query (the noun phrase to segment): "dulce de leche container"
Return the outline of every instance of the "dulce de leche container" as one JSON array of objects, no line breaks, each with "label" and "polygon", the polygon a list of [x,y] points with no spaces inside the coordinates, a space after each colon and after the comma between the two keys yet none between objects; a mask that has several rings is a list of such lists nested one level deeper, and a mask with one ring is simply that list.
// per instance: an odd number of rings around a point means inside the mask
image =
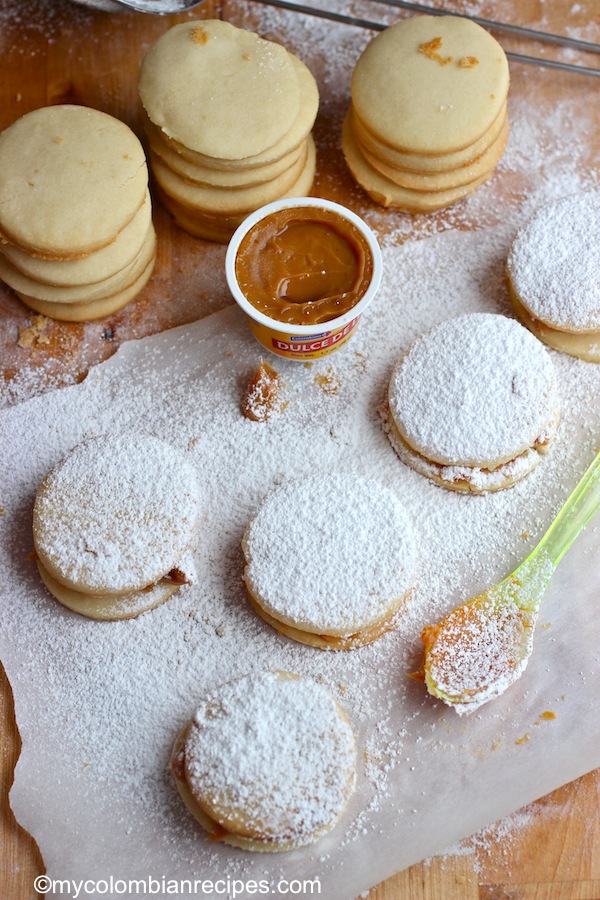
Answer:
[{"label": "dulce de leche container", "polygon": [[226,255],[226,275],[229,287],[236,301],[246,315],[251,331],[264,347],[282,357],[305,360],[328,355],[344,345],[352,336],[364,311],[379,288],[382,271],[381,251],[373,233],[363,220],[344,206],[323,199],[311,197],[279,200],[260,208],[245,219],[231,238]]}]

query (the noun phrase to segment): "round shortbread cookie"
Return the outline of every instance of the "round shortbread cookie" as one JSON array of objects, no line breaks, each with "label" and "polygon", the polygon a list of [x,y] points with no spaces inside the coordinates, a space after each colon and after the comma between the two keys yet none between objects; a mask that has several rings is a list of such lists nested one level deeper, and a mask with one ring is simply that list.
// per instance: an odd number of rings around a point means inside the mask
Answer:
[{"label": "round shortbread cookie", "polygon": [[352,729],[344,712],[327,688],[311,680],[287,672],[275,671],[255,673],[227,683],[214,690],[203,699],[190,722],[176,741],[172,756],[172,768],[178,789],[188,809],[215,840],[253,851],[285,851],[313,843],[332,828],[340,818],[356,785],[356,748]]},{"label": "round shortbread cookie", "polygon": [[479,494],[499,491],[512,486],[529,474],[538,464],[541,456],[548,451],[555,438],[559,422],[558,414],[536,441],[533,446],[509,461],[492,468],[451,465],[443,465],[428,459],[408,445],[400,433],[388,410],[385,425],[389,440],[400,458],[405,464],[441,487],[457,492]]},{"label": "round shortbread cookie", "polygon": [[151,224],[143,243],[136,257],[123,269],[96,283],[84,285],[58,286],[43,283],[30,278],[17,268],[0,252],[0,278],[19,294],[49,302],[55,302],[63,305],[80,304],[95,300],[110,298],[130,287],[141,275],[155,255],[156,245],[156,234]]},{"label": "round shortbread cookie", "polygon": [[491,176],[505,150],[509,134],[508,118],[495,141],[491,144],[485,152],[470,164],[446,172],[421,174],[397,169],[372,155],[357,141],[358,148],[369,165],[398,186],[421,192],[430,193],[445,191],[467,186],[480,179]]},{"label": "round shortbread cookie", "polygon": [[522,323],[538,338],[553,349],[588,362],[600,363],[600,331],[568,332],[554,329],[532,316],[521,303],[516,294],[508,277],[507,276],[509,298],[512,306]]},{"label": "round shortbread cookie", "polygon": [[478,187],[491,177],[493,170],[469,183],[456,188],[427,193],[400,186],[384,176],[370,165],[360,151],[357,144],[348,119],[343,124],[342,148],[349,170],[357,182],[369,195],[374,201],[385,207],[398,209],[415,214],[432,212],[452,204],[474,192]]},{"label": "round shortbread cookie", "polygon": [[510,249],[507,262],[507,272],[510,285],[520,304],[532,318],[554,330],[583,335],[600,332],[600,191],[593,191],[552,202],[539,209],[529,222],[520,229]]},{"label": "round shortbread cookie", "polygon": [[152,220],[152,209],[149,191],[145,201],[130,223],[105,247],[84,257],[66,260],[55,260],[33,256],[20,248],[10,244],[0,244],[0,250],[12,265],[30,279],[45,284],[65,287],[95,284],[123,270],[133,261],[140,251],[148,235]]},{"label": "round shortbread cookie", "polygon": [[179,204],[193,211],[206,212],[231,216],[256,209],[284,195],[299,178],[307,163],[309,151],[314,152],[314,143],[309,136],[304,153],[299,158],[288,170],[269,182],[245,188],[231,189],[197,185],[183,179],[165,165],[151,150],[150,159],[154,176],[162,191],[173,198]]},{"label": "round shortbread cookie", "polygon": [[469,19],[453,16],[416,16],[398,22],[375,37],[362,53],[354,69],[351,84],[352,102],[362,121],[382,141],[404,152],[420,154],[445,154],[463,149],[481,138],[496,119],[505,101],[509,85],[508,63],[503,49],[489,33]]},{"label": "round shortbread cookie", "polygon": [[187,21],[171,28],[152,45],[145,56],[140,70],[139,89],[142,103],[151,121],[168,135],[196,152],[222,159],[240,159],[260,153],[275,144],[290,130],[300,111],[300,88],[295,68],[284,47],[221,20]]},{"label": "round shortbread cookie", "polygon": [[159,129],[153,128],[150,124],[147,130],[151,151],[169,168],[178,176],[201,187],[213,187],[221,189],[235,189],[246,188],[264,184],[283,174],[295,164],[306,150],[305,141],[289,154],[272,163],[259,167],[237,170],[222,170],[198,165],[175,151],[170,143],[162,137]]},{"label": "round shortbread cookie", "polygon": [[143,148],[135,134],[122,122],[100,111],[80,106],[60,105],[38,109],[26,114],[0,134],[0,237],[30,252],[54,258],[71,258],[91,253],[111,243],[133,218],[143,204],[148,187],[148,173]]},{"label": "round shortbread cookie", "polygon": [[300,90],[300,109],[297,117],[289,131],[275,144],[258,154],[240,159],[232,160],[216,158],[197,153],[169,136],[149,120],[148,116],[144,113],[144,126],[149,137],[159,134],[162,140],[178,157],[196,166],[213,171],[232,174],[248,173],[253,169],[261,169],[265,166],[274,164],[287,157],[304,143],[312,128],[318,111],[319,101],[319,94],[316,80],[305,64],[292,54],[288,54],[298,78]]},{"label": "round shortbread cookie", "polygon": [[156,258],[156,243],[152,256],[145,269],[135,281],[129,286],[109,297],[77,303],[61,303],[37,299],[15,291],[21,301],[35,311],[43,315],[60,321],[77,322],[88,322],[103,318],[117,312],[131,302],[140,294],[152,275]]},{"label": "round shortbread cookie", "polygon": [[119,595],[141,590],[156,583],[177,567],[192,543],[197,525],[199,507],[198,484],[195,468],[183,453],[161,440],[146,434],[126,433],[115,436],[106,435],[88,439],[74,448],[46,476],[37,491],[33,513],[34,546],[41,566],[60,584],[82,593]]},{"label": "round shortbread cookie", "polygon": [[484,153],[498,137],[507,120],[507,104],[505,101],[495,121],[480,139],[462,150],[437,156],[428,156],[402,152],[379,141],[363,123],[351,104],[349,110],[352,120],[352,128],[359,145],[381,161],[399,170],[421,174],[432,174],[455,170],[471,163]]},{"label": "round shortbread cookie", "polygon": [[325,649],[351,649],[372,641],[395,624],[395,616],[413,586],[416,566],[416,543],[408,516],[395,494],[376,480],[355,476],[332,474],[314,476],[284,484],[267,496],[247,526],[243,540],[245,560],[244,581],[257,611],[278,630],[302,642]]},{"label": "round shortbread cookie", "polygon": [[[159,196],[163,204],[173,216],[176,224],[184,230],[193,235],[209,240],[227,242],[235,230],[253,209],[247,209],[233,215],[223,215],[190,208],[186,205],[182,205],[162,191],[159,185]],[[282,196],[282,198],[302,197],[308,195],[311,189],[314,178],[316,166],[316,156],[313,139],[309,137],[306,163],[297,180]]]},{"label": "round shortbread cookie", "polygon": [[[559,413],[555,374],[550,357],[543,345],[515,320],[489,313],[474,313],[444,322],[416,340],[394,368],[389,385],[388,398],[392,443],[406,462],[429,477],[418,459],[434,465],[431,470],[447,488],[466,481],[468,486],[454,489],[495,490],[509,486],[534,467],[517,464],[517,459],[530,451],[529,462],[535,464],[554,439]],[[505,483],[498,484],[496,478],[488,479],[486,474],[512,463],[512,468],[504,471]]]},{"label": "round shortbread cookie", "polygon": [[38,571],[48,591],[64,607],[85,617],[101,621],[134,618],[162,604],[179,589],[180,584],[164,579],[145,589],[116,596],[82,593],[62,585],[47,572],[38,561]]}]

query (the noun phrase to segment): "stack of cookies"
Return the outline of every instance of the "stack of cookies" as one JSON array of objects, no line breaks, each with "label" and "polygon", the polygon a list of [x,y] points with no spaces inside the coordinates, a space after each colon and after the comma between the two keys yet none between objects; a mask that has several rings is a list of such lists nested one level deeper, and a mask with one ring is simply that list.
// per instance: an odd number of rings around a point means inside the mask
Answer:
[{"label": "stack of cookies", "polygon": [[58,105],[31,111],[0,134],[0,276],[32,310],[59,320],[84,322],[111,314],[132,300],[142,289],[152,273],[156,254],[156,238],[152,223],[146,159],[140,141],[124,123],[100,111],[73,105]]},{"label": "stack of cookies", "polygon": [[281,46],[218,19],[182,23],[168,30],[148,51],[141,66],[139,90],[145,112],[150,161],[158,193],[179,226],[194,235],[225,243],[244,218],[258,207],[282,197],[305,196],[310,191],[315,171],[315,149],[311,134],[319,103],[317,84],[306,66]]},{"label": "stack of cookies", "polygon": [[491,176],[504,151],[508,137],[507,100],[509,72],[505,53],[495,39],[478,25],[467,19],[454,16],[418,16],[400,22],[382,32],[368,45],[355,66],[351,86],[351,105],[343,127],[343,150],[349,169],[356,180],[377,203],[413,213],[425,213],[442,208],[471,193]]}]

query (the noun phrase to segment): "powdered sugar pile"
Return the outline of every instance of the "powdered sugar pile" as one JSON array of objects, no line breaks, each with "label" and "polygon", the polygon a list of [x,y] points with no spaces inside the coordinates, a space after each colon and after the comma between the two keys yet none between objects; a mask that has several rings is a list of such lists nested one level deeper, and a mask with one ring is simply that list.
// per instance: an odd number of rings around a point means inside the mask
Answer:
[{"label": "powdered sugar pile", "polygon": [[308,679],[291,679],[274,672],[265,672],[237,680],[221,687],[205,698],[195,714],[185,745],[186,776],[196,798],[221,820],[242,822],[245,832],[277,844],[286,841],[305,843],[317,832],[332,825],[345,807],[355,781],[355,746],[351,728],[340,712],[333,698],[325,688]]},{"label": "powdered sugar pile", "polygon": [[323,474],[287,483],[269,495],[250,523],[245,538],[246,569],[245,576],[252,592],[264,608],[276,618],[317,634],[349,635],[377,623],[389,615],[411,586],[415,575],[416,547],[411,525],[403,507],[392,491],[374,480],[338,474]]}]

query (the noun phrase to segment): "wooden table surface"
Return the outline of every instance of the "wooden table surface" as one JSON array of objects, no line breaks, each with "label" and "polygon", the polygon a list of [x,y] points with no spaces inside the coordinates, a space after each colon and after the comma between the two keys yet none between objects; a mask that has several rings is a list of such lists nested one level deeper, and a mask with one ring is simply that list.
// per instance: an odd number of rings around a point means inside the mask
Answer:
[{"label": "wooden table surface", "polygon": [[[74,102],[102,109],[124,120],[141,135],[136,82],[140,59],[148,45],[175,22],[201,15],[229,17],[228,3],[209,0],[192,14],[162,18],[127,12],[114,14],[77,6],[66,0],[0,0],[0,130],[30,109],[56,102]],[[550,794],[454,853],[418,864],[371,890],[368,900],[457,900],[515,898],[527,900],[591,900],[600,899],[600,768]],[[89,325],[70,325],[34,319],[11,293],[0,285],[0,360],[8,399],[16,401],[48,387],[81,379],[88,367],[108,357],[122,341],[188,322],[220,309],[231,302],[222,279],[215,276],[205,290],[185,291],[186,261],[196,257],[201,246],[219,270],[225,250],[217,245],[210,248],[175,229],[163,209],[155,208],[155,219],[160,238],[159,258],[153,280],[138,302],[107,320]],[[29,900],[36,895],[32,881],[45,867],[34,840],[16,824],[7,799],[20,746],[9,683],[2,669],[0,680],[0,900]],[[339,171],[339,150],[327,136],[328,116],[319,115],[316,132],[321,152],[314,193],[343,201],[355,191],[346,172]],[[555,0],[557,31],[563,14],[573,4]],[[476,4],[446,1],[446,8],[472,12]],[[481,2],[484,13],[498,6],[498,19],[511,5]],[[597,0],[577,5],[582,11],[597,9]],[[240,0],[235,5],[236,22],[240,23]],[[533,0],[528,5],[535,9],[541,5]],[[526,4],[512,3],[522,11]],[[309,47],[303,57],[309,62]]]}]

